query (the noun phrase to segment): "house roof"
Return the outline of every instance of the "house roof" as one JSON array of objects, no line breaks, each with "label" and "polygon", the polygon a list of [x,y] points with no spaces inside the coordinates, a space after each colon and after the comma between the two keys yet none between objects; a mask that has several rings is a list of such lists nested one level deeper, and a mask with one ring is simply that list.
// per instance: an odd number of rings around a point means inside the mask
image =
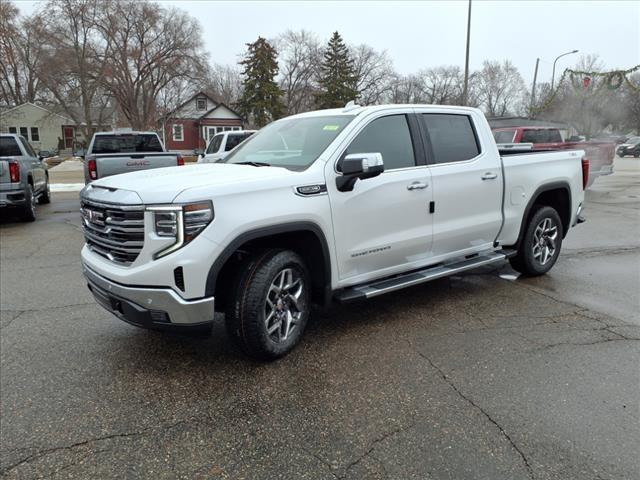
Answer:
[{"label": "house roof", "polygon": [[55,115],[64,119],[72,123],[76,123],[72,119],[64,115],[62,115],[51,110],[31,102],[25,102],[25,103],[11,107],[7,109],[2,111],[3,114],[7,114],[12,111],[16,110],[26,105],[28,105],[44,111],[51,115]]},{"label": "house roof", "polygon": [[203,114],[200,118],[205,117],[220,107],[224,107],[230,111],[235,115],[241,119],[243,119],[242,115],[241,115],[233,109],[224,103],[221,102],[211,109]]},{"label": "house roof", "polygon": [[165,115],[165,117],[170,117],[171,115],[179,110],[195,99],[197,97],[205,97],[209,100],[213,102],[214,104],[218,105],[218,101],[217,103],[210,95],[208,95],[203,91],[199,91],[194,94],[185,101]]}]

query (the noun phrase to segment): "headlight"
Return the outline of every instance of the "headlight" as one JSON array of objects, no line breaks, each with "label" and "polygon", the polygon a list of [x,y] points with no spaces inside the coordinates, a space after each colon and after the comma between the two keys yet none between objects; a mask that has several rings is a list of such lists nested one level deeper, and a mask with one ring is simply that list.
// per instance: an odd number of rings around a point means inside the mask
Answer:
[{"label": "headlight", "polygon": [[205,201],[179,205],[164,205],[147,207],[147,211],[153,212],[154,233],[160,237],[174,238],[175,242],[170,246],[159,251],[154,254],[154,258],[159,258],[165,256],[187,244],[192,240],[211,223],[214,217],[214,211],[211,201]]}]

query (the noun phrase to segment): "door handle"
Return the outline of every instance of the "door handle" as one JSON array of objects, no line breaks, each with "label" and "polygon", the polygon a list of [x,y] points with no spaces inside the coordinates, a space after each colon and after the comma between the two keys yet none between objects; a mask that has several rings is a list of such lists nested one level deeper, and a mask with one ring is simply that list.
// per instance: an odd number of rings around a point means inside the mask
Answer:
[{"label": "door handle", "polygon": [[407,190],[411,191],[414,190],[424,189],[428,187],[428,185],[427,183],[419,182],[413,182],[407,186]]},{"label": "door handle", "polygon": [[497,178],[497,173],[487,172],[480,178],[483,180],[492,180]]}]

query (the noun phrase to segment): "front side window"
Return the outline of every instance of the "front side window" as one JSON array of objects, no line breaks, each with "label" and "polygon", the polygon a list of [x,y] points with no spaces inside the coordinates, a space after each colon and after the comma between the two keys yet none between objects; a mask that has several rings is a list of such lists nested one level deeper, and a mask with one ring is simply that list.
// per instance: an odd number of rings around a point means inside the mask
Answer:
[{"label": "front side window", "polygon": [[334,116],[318,116],[284,119],[272,123],[253,135],[225,158],[225,163],[265,163],[272,166],[277,166],[297,171],[306,169],[316,160],[354,117],[350,115],[336,115]]},{"label": "front side window", "polygon": [[465,115],[451,114],[423,114],[422,119],[427,130],[433,155],[433,162],[437,164],[464,161],[472,159],[480,153],[479,145],[469,116]]},{"label": "front side window", "polygon": [[402,168],[415,167],[415,159],[412,141],[406,115],[391,115],[374,120],[361,131],[349,146],[344,154],[361,153],[382,153],[385,171]]},{"label": "front side window", "polygon": [[183,131],[183,125],[181,124],[174,124],[172,127],[172,132],[173,140],[176,141],[182,141],[184,140]]},{"label": "front side window", "polygon": [[38,127],[31,127],[30,129],[31,137],[31,141],[39,141],[39,131]]},{"label": "front side window", "polygon": [[163,152],[163,148],[157,136],[152,134],[130,135],[96,135],[93,146],[90,153],[97,154],[127,153],[144,152]]},{"label": "front side window", "polygon": [[514,139],[515,134],[515,130],[505,130],[501,131],[495,131],[494,134],[494,138],[496,143],[499,144],[512,143]]},{"label": "front side window", "polygon": [[208,154],[212,154],[217,153],[220,149],[221,144],[223,139],[223,134],[218,134],[220,135],[215,135],[212,139],[210,143],[206,153]]}]

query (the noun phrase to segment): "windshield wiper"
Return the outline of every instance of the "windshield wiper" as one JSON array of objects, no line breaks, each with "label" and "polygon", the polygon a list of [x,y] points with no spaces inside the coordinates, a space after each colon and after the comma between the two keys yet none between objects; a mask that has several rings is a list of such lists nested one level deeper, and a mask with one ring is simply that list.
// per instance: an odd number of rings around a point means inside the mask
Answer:
[{"label": "windshield wiper", "polygon": [[240,165],[249,165],[257,167],[267,166],[267,167],[271,166],[271,164],[263,162],[247,161],[243,162],[238,162],[233,164]]}]

